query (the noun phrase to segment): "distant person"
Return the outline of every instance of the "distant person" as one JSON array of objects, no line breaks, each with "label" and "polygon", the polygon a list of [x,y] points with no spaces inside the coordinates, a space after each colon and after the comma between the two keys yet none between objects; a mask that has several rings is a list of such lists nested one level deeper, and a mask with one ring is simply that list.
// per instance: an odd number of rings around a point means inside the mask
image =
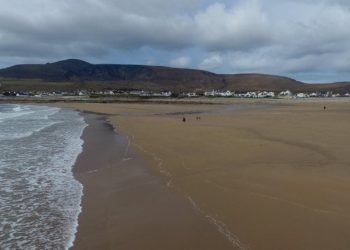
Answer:
[{"label": "distant person", "polygon": [[324,106],[324,110],[326,110],[326,106]]},{"label": "distant person", "polygon": [[182,119],[183,122],[186,122],[186,118],[184,116]]}]

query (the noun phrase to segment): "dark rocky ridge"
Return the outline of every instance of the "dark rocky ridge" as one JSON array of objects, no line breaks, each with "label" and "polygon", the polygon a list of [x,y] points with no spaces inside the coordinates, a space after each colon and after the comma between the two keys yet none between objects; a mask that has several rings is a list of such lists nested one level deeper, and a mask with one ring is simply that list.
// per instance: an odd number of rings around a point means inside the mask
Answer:
[{"label": "dark rocky ridge", "polygon": [[[84,88],[88,89],[123,88],[127,88],[151,90],[192,91],[218,89],[226,89],[234,91],[248,91],[261,90],[280,91],[288,89],[292,91],[327,91],[332,90],[340,92],[346,92],[350,91],[350,83],[324,84],[306,84],[287,77],[258,74],[237,74],[233,75],[221,74],[217,74],[201,70],[185,69],[156,66],[132,65],[110,64],[92,64],[76,59],[70,59],[46,64],[33,64],[17,65],[0,70],[0,76],[6,84],[8,79],[23,80],[23,84],[17,84],[16,88],[33,89],[33,80],[42,82],[38,88],[49,89],[63,88],[60,83],[67,83],[64,88],[73,89]],[[10,83],[5,85],[8,89],[11,85]],[[26,84],[24,80],[29,80]]]}]

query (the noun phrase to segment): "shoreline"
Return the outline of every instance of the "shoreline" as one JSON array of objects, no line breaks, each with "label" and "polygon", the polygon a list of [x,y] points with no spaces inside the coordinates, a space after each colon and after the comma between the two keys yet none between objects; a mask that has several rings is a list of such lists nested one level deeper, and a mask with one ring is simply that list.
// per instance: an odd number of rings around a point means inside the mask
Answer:
[{"label": "shoreline", "polygon": [[126,136],[115,132],[111,124],[107,123],[106,116],[93,113],[81,112],[88,125],[85,129],[82,136],[84,141],[83,150],[79,156],[73,168],[74,177],[84,186],[82,201],[82,211],[79,216],[79,222],[75,240],[72,249],[199,249],[212,249],[219,246],[219,249],[232,249],[231,243],[211,224],[201,215],[193,209],[190,203],[185,199],[167,188],[163,178],[150,174],[141,157],[129,148],[129,143]]},{"label": "shoreline", "polygon": [[[68,104],[56,103],[43,105],[72,109],[80,113],[88,125],[84,130],[81,138],[84,140],[83,149],[72,168],[74,176],[84,187],[77,229],[72,249],[243,249],[298,249],[306,246],[312,249],[328,249],[335,246],[339,249],[346,249],[350,242],[347,237],[350,232],[350,200],[347,195],[350,190],[350,158],[347,151],[350,139],[347,129],[350,122],[348,101],[327,103],[327,110],[323,110],[324,102],[304,102],[294,103],[286,102],[279,105],[271,105],[268,101],[262,105],[252,102],[249,109],[234,109],[247,103],[221,105],[103,104],[72,103]],[[186,123],[181,122],[183,114],[187,119]],[[195,118],[199,115],[203,118],[199,121]]]}]

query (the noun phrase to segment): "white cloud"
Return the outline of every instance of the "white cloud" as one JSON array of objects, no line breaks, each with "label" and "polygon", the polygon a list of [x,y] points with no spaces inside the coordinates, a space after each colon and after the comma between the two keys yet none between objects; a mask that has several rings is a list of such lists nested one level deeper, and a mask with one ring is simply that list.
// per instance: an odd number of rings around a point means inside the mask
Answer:
[{"label": "white cloud", "polygon": [[216,68],[221,67],[223,65],[224,61],[223,57],[219,54],[212,54],[214,55],[210,55],[210,57],[206,58],[200,63],[199,68],[208,70],[212,70]]},{"label": "white cloud", "polygon": [[184,68],[189,66],[191,62],[191,59],[189,57],[185,56],[183,56],[170,60],[169,64],[173,67]]},{"label": "white cloud", "polygon": [[153,66],[157,64],[156,60],[153,58],[149,59],[147,59],[145,64],[151,66]]}]

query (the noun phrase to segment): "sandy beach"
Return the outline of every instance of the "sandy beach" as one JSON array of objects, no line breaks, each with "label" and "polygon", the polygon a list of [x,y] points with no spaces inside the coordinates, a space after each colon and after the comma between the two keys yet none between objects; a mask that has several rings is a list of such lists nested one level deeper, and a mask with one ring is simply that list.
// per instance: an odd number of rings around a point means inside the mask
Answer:
[{"label": "sandy beach", "polygon": [[[251,105],[246,102],[241,105],[238,101],[225,105],[118,104],[56,104],[61,106],[102,113],[106,116],[118,133],[113,133],[110,128],[101,128],[102,121],[97,122],[95,117],[84,134],[86,145],[77,163],[76,176],[84,185],[84,195],[75,249],[350,249],[350,156],[349,151],[350,105],[349,101],[334,101],[314,100],[310,102],[282,101]],[[125,156],[125,144],[131,146]],[[187,122],[181,122],[184,115]]]},{"label": "sandy beach", "polygon": [[158,176],[151,176],[142,159],[129,148],[129,143],[126,136],[114,132],[111,126],[105,122],[105,117],[89,113],[84,113],[85,118],[89,125],[84,132],[83,137],[85,142],[83,152],[79,157],[74,169],[76,178],[84,185],[84,192],[77,236],[73,249],[213,249],[217,247],[221,249],[231,249],[231,244],[200,215],[195,212],[190,204],[177,194],[170,191],[164,184],[163,179]]}]

